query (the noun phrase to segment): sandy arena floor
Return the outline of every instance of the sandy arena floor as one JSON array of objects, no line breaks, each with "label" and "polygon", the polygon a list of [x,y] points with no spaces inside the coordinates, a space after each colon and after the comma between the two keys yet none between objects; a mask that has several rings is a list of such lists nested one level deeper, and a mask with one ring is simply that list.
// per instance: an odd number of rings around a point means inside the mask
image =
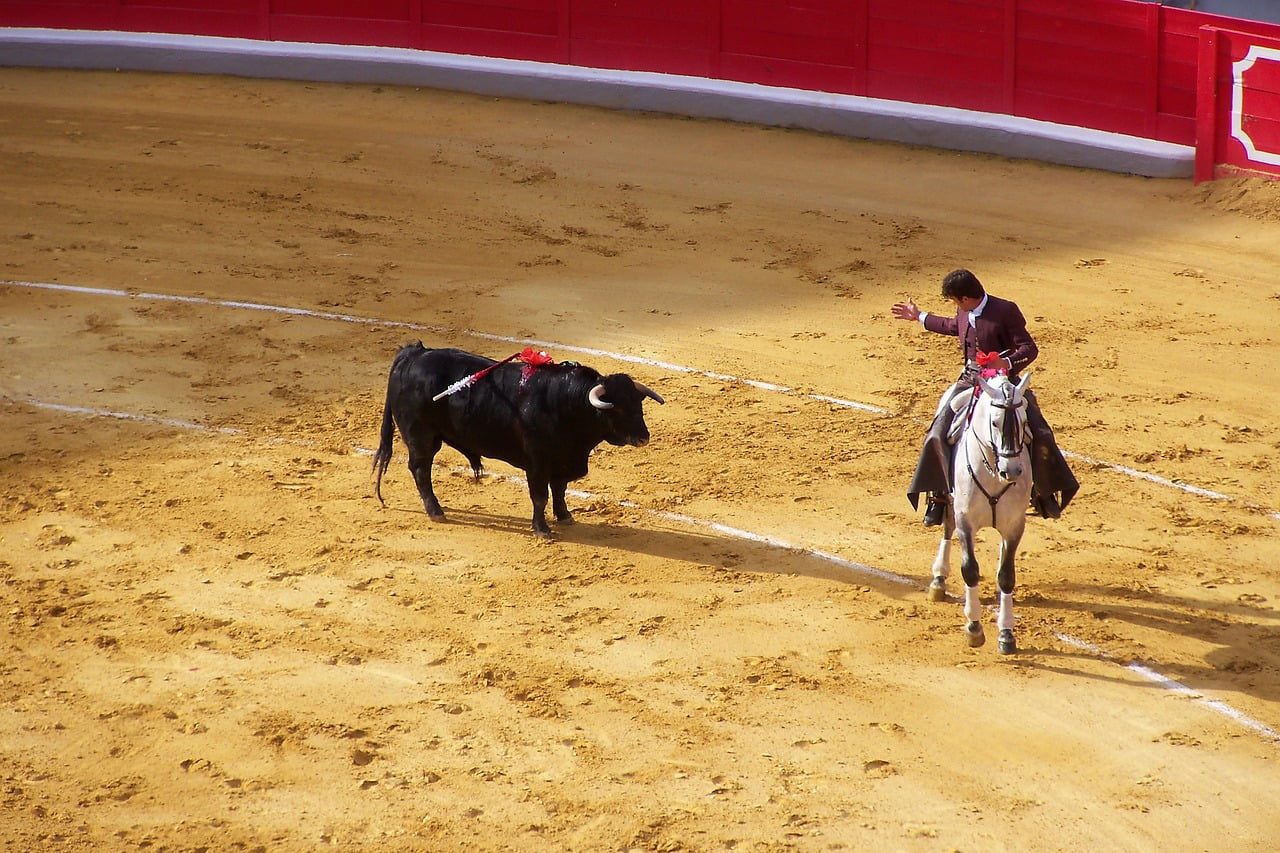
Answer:
[{"label": "sandy arena floor", "polygon": [[[1273,850],[1280,821],[1280,336],[1280,187],[1243,181],[1205,187],[756,127],[406,89],[151,75],[0,70],[0,335],[0,622],[0,847],[9,850],[922,850]],[[937,311],[941,275],[962,265],[1023,307],[1043,351],[1031,380],[1084,486],[1062,521],[1032,520],[1019,557],[1019,655],[965,645],[959,600],[931,605],[922,591],[937,542],[903,497],[919,433],[958,361],[954,341],[889,318],[889,304],[908,296]],[[397,446],[380,510],[368,479],[390,359],[401,342],[418,338],[502,357],[537,338],[557,357],[633,374],[668,400],[648,407],[649,447],[599,449],[572,505],[579,523],[542,542],[528,531],[529,499],[504,464],[474,485],[451,450],[437,488],[450,520],[427,520]],[[988,530],[980,557],[989,601],[996,544]],[[104,289],[95,293],[17,285],[17,281]],[[289,315],[228,302],[306,309]]]}]

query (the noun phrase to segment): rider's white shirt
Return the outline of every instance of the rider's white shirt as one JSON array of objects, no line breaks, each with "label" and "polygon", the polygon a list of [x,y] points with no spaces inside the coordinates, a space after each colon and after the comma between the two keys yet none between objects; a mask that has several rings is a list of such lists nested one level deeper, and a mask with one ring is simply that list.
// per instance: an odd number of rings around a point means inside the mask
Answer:
[{"label": "rider's white shirt", "polygon": [[973,310],[969,312],[968,319],[970,327],[976,330],[976,318],[981,315],[988,302],[989,296],[986,293],[980,302]]},{"label": "rider's white shirt", "polygon": [[[976,330],[976,318],[981,315],[988,302],[989,294],[985,294],[980,303],[968,314],[968,320],[970,327]],[[918,318],[923,328],[926,319],[929,315],[928,312],[920,312]]]}]

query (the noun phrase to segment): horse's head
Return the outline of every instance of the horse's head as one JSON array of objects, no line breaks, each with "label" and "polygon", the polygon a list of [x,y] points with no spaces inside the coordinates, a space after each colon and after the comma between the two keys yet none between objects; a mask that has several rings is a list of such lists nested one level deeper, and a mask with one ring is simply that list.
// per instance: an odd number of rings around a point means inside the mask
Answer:
[{"label": "horse's head", "polygon": [[975,426],[984,422],[988,425],[987,435],[982,437],[982,441],[989,444],[994,453],[996,461],[996,472],[1001,479],[1012,482],[1024,474],[1022,457],[1027,441],[1027,422],[1025,392],[1031,376],[1028,372],[1015,384],[1003,373],[989,379],[979,377],[978,382],[982,392],[980,403],[981,411],[975,411]]}]

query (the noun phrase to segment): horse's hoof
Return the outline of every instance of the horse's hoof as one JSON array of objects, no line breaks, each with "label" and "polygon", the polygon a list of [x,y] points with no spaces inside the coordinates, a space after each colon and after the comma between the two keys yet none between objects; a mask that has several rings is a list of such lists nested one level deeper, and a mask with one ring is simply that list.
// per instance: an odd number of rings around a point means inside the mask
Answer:
[{"label": "horse's hoof", "polygon": [[425,512],[432,521],[443,521],[445,518],[445,514],[441,508],[437,507],[433,508],[427,507]]},{"label": "horse's hoof", "polygon": [[979,622],[968,622],[965,629],[969,648],[977,648],[985,645],[985,635],[982,627]]},{"label": "horse's hoof", "polygon": [[575,523],[574,517],[571,513],[567,513],[562,516],[558,515],[556,517],[557,523],[565,525],[571,525]]},{"label": "horse's hoof", "polygon": [[934,579],[930,584],[928,588],[928,600],[932,602],[942,602],[946,600],[946,593],[945,582],[940,579]]},{"label": "horse's hoof", "polygon": [[998,638],[998,651],[1002,654],[1013,654],[1017,652],[1017,645],[1012,629],[1001,629]]}]

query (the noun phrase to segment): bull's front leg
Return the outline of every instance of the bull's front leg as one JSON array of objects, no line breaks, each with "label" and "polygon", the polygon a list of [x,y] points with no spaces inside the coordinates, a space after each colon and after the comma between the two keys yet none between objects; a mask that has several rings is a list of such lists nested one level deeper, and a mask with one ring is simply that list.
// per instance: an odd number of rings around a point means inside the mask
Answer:
[{"label": "bull's front leg", "polygon": [[[432,475],[433,461],[442,444],[440,437],[432,436],[422,442],[421,448],[410,446],[408,467],[413,476],[426,512],[431,519],[440,520],[444,518],[444,512],[433,490]],[[425,452],[414,452],[419,449]]]},{"label": "bull's front leg", "polygon": [[553,514],[557,521],[563,524],[573,524],[574,518],[567,506],[565,496],[568,481],[558,480],[551,480],[550,486]]},{"label": "bull's front leg", "polygon": [[548,499],[548,480],[542,475],[527,472],[527,480],[529,493],[533,507],[532,522],[532,527],[536,535],[543,537],[548,537],[552,534],[545,518],[545,511]]}]

